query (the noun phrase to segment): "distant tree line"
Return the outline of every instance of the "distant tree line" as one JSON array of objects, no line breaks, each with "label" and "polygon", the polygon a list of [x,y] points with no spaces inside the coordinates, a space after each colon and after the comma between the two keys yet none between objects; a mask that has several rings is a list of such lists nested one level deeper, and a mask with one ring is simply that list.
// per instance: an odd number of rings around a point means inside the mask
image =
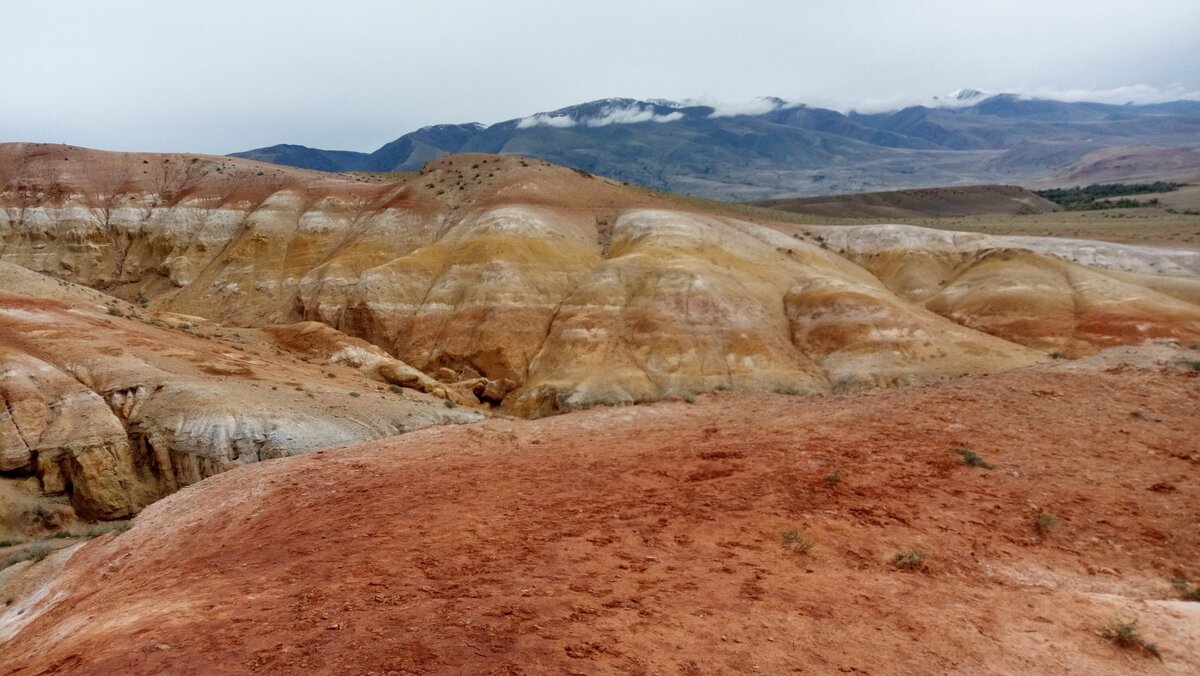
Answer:
[{"label": "distant tree line", "polygon": [[1158,206],[1160,201],[1156,198],[1143,201],[1126,198],[1114,200],[1110,198],[1144,194],[1170,192],[1185,186],[1186,184],[1160,181],[1155,183],[1132,184],[1119,183],[1109,184],[1095,184],[1084,187],[1060,188],[1036,191],[1039,196],[1059,204],[1066,210],[1086,210],[1128,208]]}]

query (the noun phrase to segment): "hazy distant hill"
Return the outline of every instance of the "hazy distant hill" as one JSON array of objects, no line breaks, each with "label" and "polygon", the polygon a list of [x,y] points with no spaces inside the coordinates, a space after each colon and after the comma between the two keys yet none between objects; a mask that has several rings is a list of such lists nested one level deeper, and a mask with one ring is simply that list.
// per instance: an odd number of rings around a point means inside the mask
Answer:
[{"label": "hazy distant hill", "polygon": [[533,156],[645,186],[724,199],[758,199],[946,185],[1032,182],[1042,180],[1093,152],[1119,146],[1150,145],[1173,149],[1200,146],[1200,102],[1184,101],[1147,105],[1118,105],[1033,99],[1006,94],[987,97],[971,89],[935,104],[876,114],[844,113],[771,99],[761,99],[739,110],[659,100],[604,99],[486,126],[477,123],[432,126],[407,134],[369,154],[321,150],[289,145],[246,151],[235,156],[312,169],[384,171],[416,170],[429,160],[448,153],[469,151]]}]

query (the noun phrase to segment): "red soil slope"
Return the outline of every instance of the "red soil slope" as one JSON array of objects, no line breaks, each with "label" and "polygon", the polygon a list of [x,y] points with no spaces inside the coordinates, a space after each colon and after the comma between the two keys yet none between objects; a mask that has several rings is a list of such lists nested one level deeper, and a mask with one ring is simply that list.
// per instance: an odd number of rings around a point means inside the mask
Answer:
[{"label": "red soil slope", "polygon": [[[0,673],[590,673],[1196,673],[1200,668],[1200,604],[1177,601],[1169,578],[1200,580],[1200,415],[1200,374],[1176,363],[1197,352],[1158,347],[1124,351],[1125,366],[1109,352],[1086,360],[920,387],[823,398],[722,392],[687,402],[588,411],[532,422],[493,419],[479,425],[432,428],[357,447],[259,463],[212,477],[147,508],[127,533],[86,544],[47,588],[14,602],[1,618]],[[1111,645],[1096,630],[1112,619],[1137,620],[1142,634],[1160,647],[1163,661]],[[902,571],[888,563],[896,552],[920,548],[929,553],[925,571]],[[969,447],[997,466],[990,471],[959,464],[953,447]],[[816,543],[806,554],[785,547],[782,535],[793,529]],[[1032,525],[1041,510],[1061,519],[1042,536]]]}]

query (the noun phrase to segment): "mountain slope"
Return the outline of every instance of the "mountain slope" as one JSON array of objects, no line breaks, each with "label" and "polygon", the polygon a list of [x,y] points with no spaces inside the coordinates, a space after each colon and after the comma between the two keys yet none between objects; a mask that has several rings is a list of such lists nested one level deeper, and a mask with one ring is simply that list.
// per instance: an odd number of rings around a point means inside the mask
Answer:
[{"label": "mountain slope", "polygon": [[282,152],[276,147],[236,153],[238,157],[289,164],[303,168],[382,171],[414,170],[445,153],[478,152],[530,156],[644,186],[723,199],[743,200],[921,187],[991,183],[1028,183],[1044,178],[1091,153],[1111,147],[1150,144],[1174,148],[1195,147],[1200,136],[1200,103],[1187,101],[1150,105],[1116,105],[1031,99],[1004,94],[987,97],[969,91],[931,106],[918,106],[877,114],[848,113],[788,103],[779,99],[761,99],[741,110],[657,100],[604,99],[491,125],[438,125],[405,135],[368,155],[348,155],[310,149]]}]

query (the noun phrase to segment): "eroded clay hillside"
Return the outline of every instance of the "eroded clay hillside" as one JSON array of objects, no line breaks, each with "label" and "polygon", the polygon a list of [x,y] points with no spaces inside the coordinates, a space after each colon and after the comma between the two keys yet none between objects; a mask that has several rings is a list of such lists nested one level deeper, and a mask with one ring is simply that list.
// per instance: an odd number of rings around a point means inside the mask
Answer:
[{"label": "eroded clay hillside", "polygon": [[[1200,584],[1200,486],[1195,469],[1200,459],[1200,373],[1183,363],[1200,352],[1162,346],[1112,349],[1096,356],[925,386],[817,398],[729,392],[639,407],[603,408],[535,421],[491,420],[475,425],[434,427],[370,444],[237,468],[163,500],[141,513],[130,531],[0,573],[15,601],[0,611],[0,671],[13,674],[202,673],[707,674],[711,673],[1194,674],[1200,667],[1200,612],[1183,595]],[[1105,639],[1103,631],[1119,621],[1157,652]]]},{"label": "eroded clay hillside", "polygon": [[108,153],[61,146],[12,144],[0,147],[0,236],[3,260],[167,311],[250,327],[315,320],[374,345],[422,372],[448,381],[474,382],[473,396],[521,415],[541,415],[602,404],[632,403],[726,388],[818,393],[1008,369],[1045,360],[1053,351],[1076,357],[1106,346],[1160,338],[1200,341],[1196,254],[1122,250],[1116,260],[1138,260],[1135,272],[1104,259],[1078,259],[1079,248],[996,238],[964,248],[960,240],[920,236],[895,239],[865,230],[837,232],[800,231],[744,220],[538,161],[482,155],[449,156],[414,174],[382,178],[306,172],[229,158]]},{"label": "eroded clay hillside", "polygon": [[[448,409],[449,400],[466,402],[471,393],[435,381],[364,343],[321,325],[304,324],[230,330],[198,317],[153,312],[94,291],[0,261],[0,461],[0,537],[63,527],[78,517],[91,520],[127,518],[155,500],[206,477],[246,463],[381,438],[442,422],[474,422],[483,416],[466,408]],[[314,358],[299,347],[316,336],[341,350],[337,357]]]}]

